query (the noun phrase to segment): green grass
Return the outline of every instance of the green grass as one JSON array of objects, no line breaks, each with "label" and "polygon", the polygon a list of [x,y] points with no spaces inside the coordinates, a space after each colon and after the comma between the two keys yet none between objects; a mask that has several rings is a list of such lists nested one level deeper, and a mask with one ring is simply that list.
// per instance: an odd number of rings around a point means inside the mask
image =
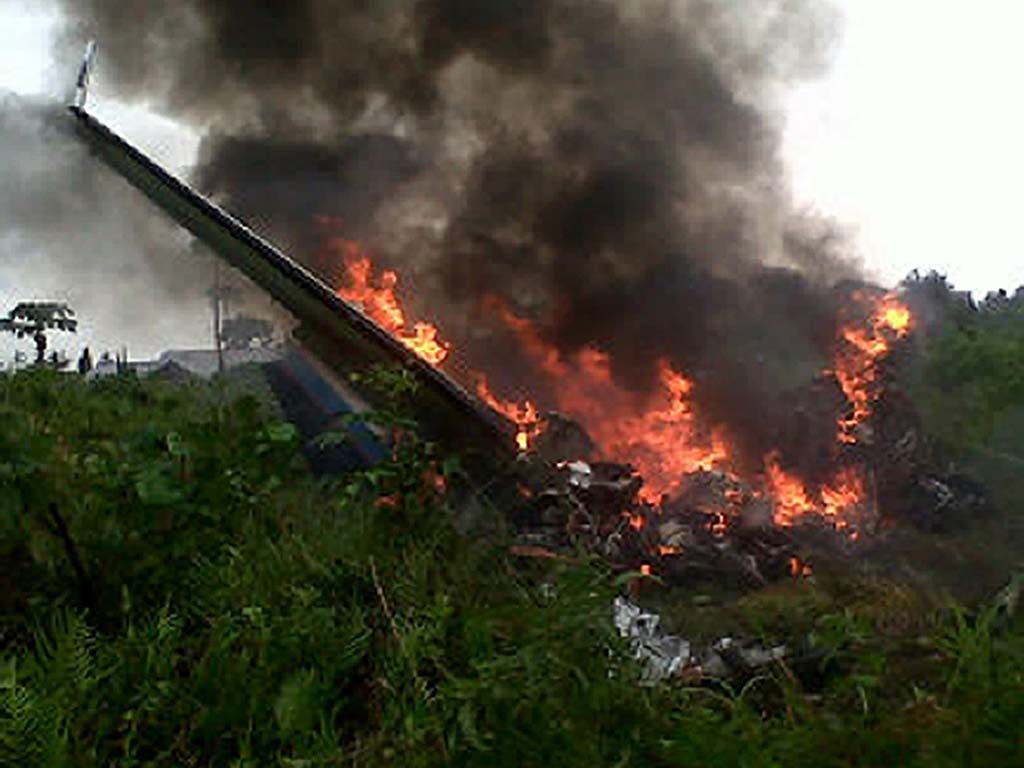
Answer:
[{"label": "green grass", "polygon": [[[728,620],[739,630],[800,647],[809,661],[779,666],[735,685],[644,687],[611,623],[611,601],[619,586],[600,563],[536,565],[527,572],[510,559],[500,533],[461,535],[451,524],[466,489],[457,464],[407,430],[391,462],[326,485],[311,479],[298,456],[295,432],[252,397],[223,403],[206,384],[186,390],[125,378],[87,384],[77,377],[32,371],[0,380],[0,764],[16,766],[696,766],[1008,766],[1024,764],[1019,724],[1024,718],[1024,628],[1003,626],[989,613],[935,606],[887,583],[805,583],[775,588],[730,605]],[[920,607],[921,621],[900,623],[908,606]],[[451,491],[442,495],[431,478],[443,474]]]}]

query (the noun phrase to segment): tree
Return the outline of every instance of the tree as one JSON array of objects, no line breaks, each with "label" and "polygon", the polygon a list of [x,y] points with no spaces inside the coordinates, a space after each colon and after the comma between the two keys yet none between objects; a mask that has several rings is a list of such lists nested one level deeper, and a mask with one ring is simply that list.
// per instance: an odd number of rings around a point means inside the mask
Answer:
[{"label": "tree", "polygon": [[48,341],[47,332],[56,330],[74,333],[77,329],[78,320],[74,317],[74,312],[67,304],[54,302],[21,302],[4,318],[0,318],[0,330],[14,334],[18,340],[30,336],[36,344],[36,365],[41,366],[45,365]]},{"label": "tree", "polygon": [[917,397],[932,433],[939,436],[951,447],[959,451],[983,443],[991,437],[995,428],[1012,410],[1024,405],[1024,289],[1011,294],[1005,291],[992,292],[976,306],[961,312],[955,323],[948,324],[944,332],[934,337],[926,344]]}]

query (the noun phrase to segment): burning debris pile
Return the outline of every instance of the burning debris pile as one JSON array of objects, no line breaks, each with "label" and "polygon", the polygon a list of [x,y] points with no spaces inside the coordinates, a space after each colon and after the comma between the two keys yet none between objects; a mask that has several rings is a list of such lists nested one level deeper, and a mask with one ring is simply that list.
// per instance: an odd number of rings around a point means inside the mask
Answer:
[{"label": "burning debris pile", "polygon": [[[524,547],[521,554],[536,554],[583,549],[600,555],[618,566],[657,574],[674,584],[695,581],[732,582],[735,586],[753,588],[801,569],[791,534],[771,523],[770,506],[739,481],[718,471],[698,470],[682,479],[683,493],[657,507],[639,498],[642,480],[628,465],[578,461],[558,464],[547,477],[549,482],[536,492],[524,483],[521,487],[523,498],[512,520]],[[543,475],[534,464],[523,475],[536,481]]]},{"label": "burning debris pile", "polygon": [[[914,324],[910,311],[895,294],[862,287],[852,291],[839,314],[833,365],[790,396],[795,419],[832,428],[797,435],[795,441],[783,434],[754,468],[734,446],[727,428],[700,418],[693,381],[662,361],[655,390],[639,397],[615,381],[609,356],[595,348],[585,348],[568,360],[544,341],[535,327],[492,296],[486,304],[499,324],[512,332],[517,348],[537,377],[556,410],[544,411],[530,399],[512,400],[496,396],[487,373],[469,369],[464,377],[484,402],[511,422],[520,459],[515,473],[519,490],[511,512],[520,554],[552,557],[583,549],[622,567],[657,574],[671,583],[722,581],[753,588],[781,578],[810,576],[814,567],[800,558],[801,545],[814,540],[845,551],[899,519],[927,528],[942,528],[944,518],[976,514],[985,504],[984,490],[964,478],[942,476],[925,462],[912,406],[885,392],[886,368],[905,344]],[[426,361],[443,367],[455,351],[431,323],[416,322],[411,334],[396,292],[398,276],[387,270],[375,278],[371,260],[355,243],[339,240],[347,274],[338,294],[360,307]]]}]

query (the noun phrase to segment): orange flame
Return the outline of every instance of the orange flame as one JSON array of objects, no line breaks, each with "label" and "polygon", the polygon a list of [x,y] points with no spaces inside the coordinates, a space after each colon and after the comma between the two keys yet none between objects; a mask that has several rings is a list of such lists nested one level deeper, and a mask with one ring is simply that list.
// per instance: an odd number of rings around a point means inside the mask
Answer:
[{"label": "orange flame", "polygon": [[481,374],[478,379],[477,386],[477,395],[490,407],[510,420],[517,426],[516,441],[517,446],[520,451],[528,450],[532,441],[540,431],[537,410],[529,400],[521,404],[500,399],[491,392],[486,376]]},{"label": "orange flame", "polygon": [[498,299],[492,298],[486,303],[516,335],[523,350],[536,366],[557,382],[554,393],[557,409],[578,421],[610,460],[631,464],[645,480],[639,496],[645,501],[654,503],[677,489],[683,476],[699,469],[709,469],[728,460],[729,452],[723,434],[713,431],[708,434],[701,430],[691,406],[693,382],[675,370],[665,361],[660,362],[656,389],[643,398],[624,389],[613,380],[609,355],[593,347],[584,347],[567,360],[551,345],[545,342],[531,322],[516,315]]},{"label": "orange flame", "polygon": [[[892,294],[875,299],[857,290],[851,297],[856,304],[871,307],[867,323],[845,325],[840,331],[841,343],[837,356],[834,374],[852,409],[852,414],[838,420],[837,440],[843,445],[858,442],[857,429],[872,415],[874,405],[880,396],[879,363],[892,351],[892,342],[908,335],[912,322],[911,311]],[[818,488],[812,496],[800,479],[784,471],[780,466],[778,453],[771,453],[765,459],[765,471],[768,489],[775,502],[774,522],[782,526],[794,525],[807,515],[820,514],[827,518],[838,531],[852,527],[854,516],[866,498],[862,472],[854,467],[844,467],[838,470],[832,480]],[[855,540],[859,533],[854,530],[849,534]]]},{"label": "orange flame", "polygon": [[331,244],[342,251],[346,270],[347,285],[338,289],[338,295],[343,299],[360,307],[364,313],[390,333],[405,346],[430,364],[437,366],[447,359],[450,349],[448,344],[439,340],[437,326],[426,322],[415,322],[410,331],[404,312],[395,292],[398,282],[398,275],[393,270],[384,270],[375,282],[372,263],[357,243],[334,237]]},{"label": "orange flame", "polygon": [[729,525],[729,519],[724,512],[716,510],[712,512],[712,521],[708,527],[709,531],[714,535],[719,537],[724,536],[728,529]]},{"label": "orange flame", "polygon": [[[912,319],[910,310],[891,295],[887,295],[876,301],[867,327],[852,325],[842,328],[840,334],[842,341],[837,357],[834,374],[844,394],[852,407],[851,415],[839,419],[837,437],[839,442],[848,444],[857,442],[857,430],[872,414],[874,404],[880,394],[878,384],[878,365],[891,351],[891,344],[894,339],[903,338],[909,333]],[[862,305],[873,301],[860,291],[855,291],[852,298],[855,302]]]},{"label": "orange flame", "polygon": [[850,527],[855,513],[865,500],[864,483],[859,471],[853,467],[844,467],[838,471],[832,481],[818,488],[814,499],[800,479],[784,470],[779,463],[779,455],[774,452],[765,457],[765,470],[768,491],[774,502],[775,510],[773,518],[777,526],[788,527],[796,524],[808,515],[821,515],[828,519],[837,530],[844,530]]},{"label": "orange flame", "polygon": [[834,519],[838,529],[846,527],[844,517],[845,513],[863,502],[865,498],[864,482],[860,473],[853,467],[845,467],[838,472],[832,483],[820,489],[824,514]]},{"label": "orange flame", "polygon": [[802,481],[783,470],[779,463],[779,457],[777,453],[771,453],[765,460],[765,466],[768,488],[774,501],[775,508],[773,518],[776,524],[782,526],[792,526],[803,516],[814,510],[814,505],[807,493]]},{"label": "orange flame", "polygon": [[804,562],[799,557],[791,557],[789,561],[789,569],[791,577],[810,577],[813,573],[813,567]]}]

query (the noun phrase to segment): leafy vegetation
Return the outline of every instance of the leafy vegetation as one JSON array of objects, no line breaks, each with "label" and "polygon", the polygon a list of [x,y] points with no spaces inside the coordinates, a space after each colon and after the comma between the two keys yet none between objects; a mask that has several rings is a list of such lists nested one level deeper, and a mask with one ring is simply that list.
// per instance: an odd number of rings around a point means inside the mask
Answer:
[{"label": "leafy vegetation", "polygon": [[[906,284],[911,296],[918,300],[918,313],[933,320],[924,337],[926,347],[917,375],[914,400],[922,405],[929,431],[941,440],[945,449],[956,454],[985,443],[1014,410],[1024,405],[1024,287],[1011,296],[1003,292],[992,293],[979,303],[956,294],[941,275],[933,274],[923,278],[915,277]],[[1020,443],[1020,455],[1024,459],[1024,443]]]},{"label": "leafy vegetation", "polygon": [[685,766],[1018,765],[1024,763],[1024,631],[990,612],[942,611],[901,632],[891,628],[904,603],[880,614],[877,600],[847,600],[844,584],[799,584],[796,595],[766,595],[747,606],[751,628],[811,650],[802,666],[782,664],[736,686],[685,684],[645,687],[611,624],[611,601],[622,585],[597,562],[516,564],[495,525],[456,530],[452,522],[470,492],[455,462],[418,437],[400,408],[410,382],[399,374],[381,377],[396,402],[377,416],[400,436],[390,461],[327,484],[311,479],[298,455],[295,432],[252,396],[223,401],[217,385],[175,386],[123,376],[93,382],[39,368],[0,380],[0,764],[23,766],[265,766],[398,765]]}]

